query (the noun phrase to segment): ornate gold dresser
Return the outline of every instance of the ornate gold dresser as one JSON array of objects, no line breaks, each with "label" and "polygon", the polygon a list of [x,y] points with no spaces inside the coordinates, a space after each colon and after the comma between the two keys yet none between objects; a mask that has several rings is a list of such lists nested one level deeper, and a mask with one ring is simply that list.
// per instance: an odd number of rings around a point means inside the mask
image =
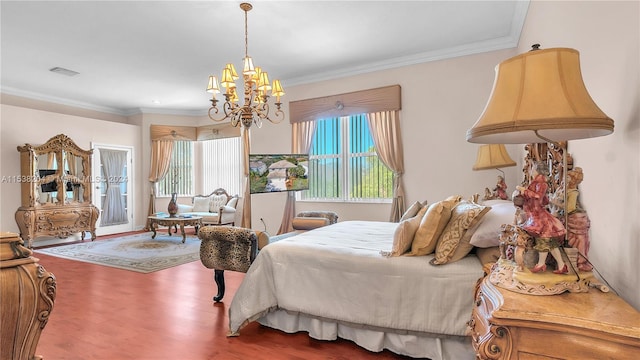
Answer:
[{"label": "ornate gold dresser", "polygon": [[67,135],[61,134],[50,138],[45,144],[38,146],[26,144],[17,148],[20,153],[21,175],[19,179],[21,186],[21,205],[14,215],[22,238],[31,249],[33,239],[40,236],[67,237],[75,233],[81,232],[83,240],[87,231],[91,233],[91,240],[96,239],[95,226],[98,216],[98,209],[91,202],[92,196],[91,161],[92,150],[82,150]]},{"label": "ornate gold dresser", "polygon": [[547,359],[582,359],[604,359],[629,360],[640,359],[640,313],[613,293],[604,293],[594,288],[586,293],[566,293],[548,296],[524,295],[494,286],[486,276],[477,286],[472,318],[469,322],[473,344],[479,359],[517,359],[522,360]]}]

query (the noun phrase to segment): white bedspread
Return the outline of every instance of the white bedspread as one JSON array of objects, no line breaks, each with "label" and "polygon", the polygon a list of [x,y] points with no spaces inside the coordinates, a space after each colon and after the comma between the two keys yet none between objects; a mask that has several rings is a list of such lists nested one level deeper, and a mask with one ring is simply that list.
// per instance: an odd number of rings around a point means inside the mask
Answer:
[{"label": "white bedspread", "polygon": [[381,250],[390,250],[396,223],[361,221],[347,221],[313,230],[266,246],[254,261],[234,297],[229,310],[230,334],[237,334],[241,327],[275,309],[282,309],[295,313],[301,313],[324,319],[333,319],[347,324],[400,333],[426,333],[452,335],[464,335],[471,314],[474,284],[482,275],[482,267],[477,257],[471,255],[457,262],[439,266],[429,265],[432,256],[386,258],[379,254]]}]

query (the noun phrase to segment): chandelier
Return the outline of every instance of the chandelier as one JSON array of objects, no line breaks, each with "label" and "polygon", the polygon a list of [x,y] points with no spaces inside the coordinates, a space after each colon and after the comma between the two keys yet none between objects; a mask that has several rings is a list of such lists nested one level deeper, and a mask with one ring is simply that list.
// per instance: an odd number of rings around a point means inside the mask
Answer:
[{"label": "chandelier", "polygon": [[[267,120],[273,123],[278,123],[284,119],[284,113],[281,109],[280,97],[285,93],[279,80],[274,80],[272,84],[269,83],[268,73],[259,67],[254,66],[252,58],[248,54],[247,14],[252,8],[251,3],[241,3],[240,7],[244,12],[245,36],[245,56],[243,60],[243,72],[242,70],[244,103],[240,106],[238,91],[235,82],[239,77],[233,64],[229,63],[224,66],[220,83],[216,76],[210,75],[206,91],[213,94],[210,100],[212,105],[208,111],[209,118],[214,121],[221,121],[229,119],[232,126],[241,125],[248,128],[254,123],[260,128],[263,120]],[[218,119],[214,114],[220,113],[217,104],[216,93],[221,93],[219,85],[225,88],[224,96],[225,100],[222,108],[223,112]],[[270,89],[271,95],[276,97],[276,109],[273,120],[269,115],[270,109],[268,102]]]}]

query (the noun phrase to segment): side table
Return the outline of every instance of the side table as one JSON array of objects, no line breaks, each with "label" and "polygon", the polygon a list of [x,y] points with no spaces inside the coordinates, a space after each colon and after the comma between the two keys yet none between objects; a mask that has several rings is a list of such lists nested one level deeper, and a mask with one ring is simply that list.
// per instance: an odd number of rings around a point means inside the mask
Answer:
[{"label": "side table", "polygon": [[171,228],[179,226],[182,236],[182,240],[183,244],[186,240],[186,237],[184,229],[185,226],[194,226],[196,234],[202,225],[202,217],[198,216],[187,217],[183,217],[175,216],[177,217],[157,216],[148,216],[150,229],[153,231],[152,239],[155,239],[157,233],[156,230],[158,226],[168,226],[168,235],[171,235]]},{"label": "side table", "polygon": [[599,359],[610,359],[625,360],[640,359],[640,313],[615,294],[592,289],[585,293],[564,293],[556,295],[541,296],[521,294],[494,286],[486,276],[477,286],[472,318],[469,322],[473,345],[479,359],[517,359],[521,360],[548,359]]}]

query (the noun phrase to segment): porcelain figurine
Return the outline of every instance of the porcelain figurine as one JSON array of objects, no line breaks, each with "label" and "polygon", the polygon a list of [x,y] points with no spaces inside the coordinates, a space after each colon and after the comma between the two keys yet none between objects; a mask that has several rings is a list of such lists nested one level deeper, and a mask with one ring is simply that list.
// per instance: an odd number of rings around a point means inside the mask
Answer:
[{"label": "porcelain figurine", "polygon": [[527,187],[519,186],[517,188],[524,200],[522,207],[525,214],[525,221],[519,226],[534,238],[534,249],[538,252],[539,258],[537,264],[530,270],[535,273],[546,271],[546,260],[549,253],[551,253],[557,264],[557,269],[552,272],[558,274],[564,274],[568,272],[567,266],[564,262],[560,251],[566,232],[565,228],[561,221],[550,213],[546,208],[549,202],[549,200],[546,194],[548,188],[545,168],[543,163],[538,163],[532,169],[531,181]]},{"label": "porcelain figurine", "polygon": [[493,190],[493,195],[494,199],[498,199],[507,200],[508,198],[506,191],[507,187],[507,185],[505,181],[503,176],[499,175],[497,178],[497,182],[496,186]]}]

